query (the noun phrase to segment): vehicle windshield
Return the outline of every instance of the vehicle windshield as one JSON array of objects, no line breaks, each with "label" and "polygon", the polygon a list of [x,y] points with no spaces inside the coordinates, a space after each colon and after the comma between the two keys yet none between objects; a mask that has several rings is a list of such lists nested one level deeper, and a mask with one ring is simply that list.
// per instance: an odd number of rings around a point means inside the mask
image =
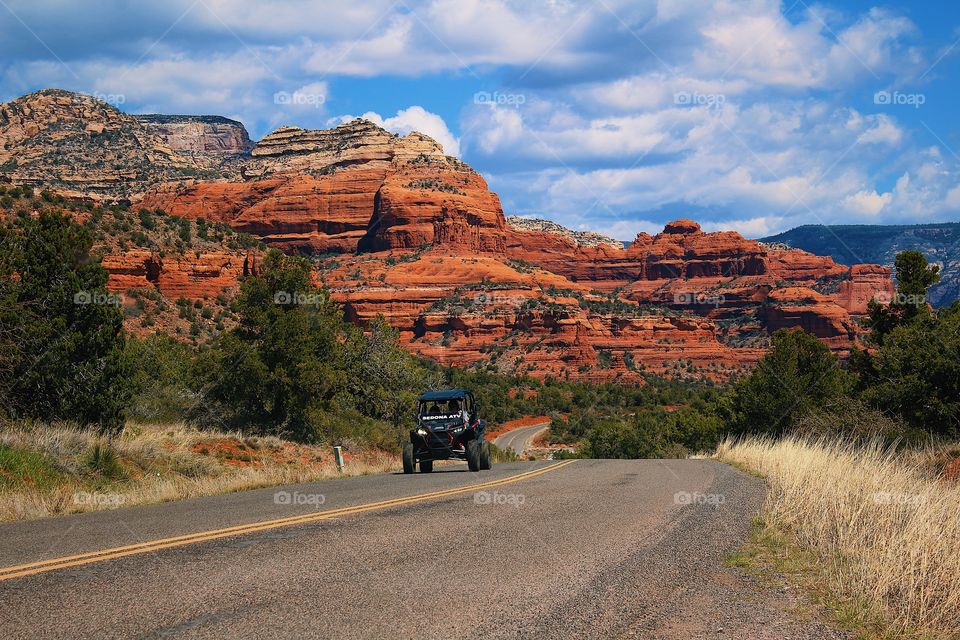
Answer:
[{"label": "vehicle windshield", "polygon": [[458,399],[451,399],[449,400],[427,401],[421,401],[419,405],[418,416],[424,419],[446,419],[458,417],[462,414],[462,400]]}]

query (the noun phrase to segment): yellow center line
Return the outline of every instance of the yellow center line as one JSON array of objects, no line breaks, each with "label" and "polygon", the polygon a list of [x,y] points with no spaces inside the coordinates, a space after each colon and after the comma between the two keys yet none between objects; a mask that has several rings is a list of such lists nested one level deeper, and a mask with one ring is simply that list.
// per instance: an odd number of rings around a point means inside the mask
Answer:
[{"label": "yellow center line", "polygon": [[556,470],[575,461],[569,460],[559,463],[521,473],[501,479],[455,488],[313,513],[251,523],[213,530],[204,531],[64,557],[0,568],[0,581],[118,558],[217,539],[325,520],[341,516],[350,515],[400,506],[471,492],[524,480]]}]

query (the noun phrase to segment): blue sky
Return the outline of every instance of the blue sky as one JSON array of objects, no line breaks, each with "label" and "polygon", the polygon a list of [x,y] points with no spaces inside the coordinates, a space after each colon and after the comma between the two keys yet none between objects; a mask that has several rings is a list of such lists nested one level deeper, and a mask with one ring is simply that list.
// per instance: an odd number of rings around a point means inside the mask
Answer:
[{"label": "blue sky", "polygon": [[322,128],[361,114],[397,132],[422,130],[483,173],[509,213],[546,217],[573,228],[598,230],[626,240],[680,216],[698,219],[708,230],[733,229],[755,237],[810,223],[894,223],[960,220],[960,124],[955,117],[960,91],[960,4],[947,0],[919,2],[713,0],[371,0],[367,1],[171,0],[159,4],[126,1],[0,0],[0,99],[7,100],[41,88],[60,87],[98,95],[126,111],[225,115],[243,121],[255,139],[283,124]]}]

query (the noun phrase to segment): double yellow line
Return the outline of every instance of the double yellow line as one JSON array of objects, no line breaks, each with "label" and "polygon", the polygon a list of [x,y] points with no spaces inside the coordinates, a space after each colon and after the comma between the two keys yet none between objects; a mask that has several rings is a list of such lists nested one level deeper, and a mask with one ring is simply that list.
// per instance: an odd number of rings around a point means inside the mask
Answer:
[{"label": "double yellow line", "polygon": [[13,566],[0,568],[0,582],[27,576],[134,555],[224,538],[325,520],[333,518],[412,504],[481,490],[524,480],[556,470],[574,462],[570,460],[500,479],[457,488],[433,492],[290,517],[257,522],[220,529],[204,531],[108,549]]}]

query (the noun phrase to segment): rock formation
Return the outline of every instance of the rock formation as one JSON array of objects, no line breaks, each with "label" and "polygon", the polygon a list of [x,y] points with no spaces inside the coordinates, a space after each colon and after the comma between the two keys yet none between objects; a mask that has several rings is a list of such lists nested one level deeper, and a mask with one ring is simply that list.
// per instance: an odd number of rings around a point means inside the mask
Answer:
[{"label": "rock formation", "polygon": [[[875,265],[840,266],[831,259],[777,245],[764,245],[733,232],[706,233],[691,219],[677,219],[655,235],[640,233],[628,247],[598,234],[574,232],[546,221],[504,217],[499,198],[470,166],[444,154],[441,145],[418,132],[399,137],[361,119],[324,131],[282,126],[251,148],[241,124],[221,118],[172,116],[130,117],[91,97],[48,90],[0,106],[0,174],[13,183],[45,186],[93,197],[129,197],[139,208],[226,224],[285,251],[313,254],[317,260],[317,278],[343,306],[346,317],[361,325],[381,313],[398,331],[409,350],[445,363],[523,373],[598,380],[637,379],[645,372],[724,378],[757,360],[768,346],[770,333],[780,328],[805,328],[842,355],[859,339],[858,317],[872,298],[889,299],[892,289],[889,269]],[[153,287],[168,298],[211,299],[257,268],[259,255],[213,247],[162,255],[146,250],[109,251],[104,263],[115,291]]]},{"label": "rock formation", "polygon": [[259,177],[276,173],[311,174],[322,175],[341,168],[360,165],[370,168],[387,169],[391,164],[419,157],[445,159],[442,146],[427,136],[416,132],[403,136],[393,134],[364,119],[358,119],[328,130],[310,130],[289,126],[277,129],[257,143],[252,152],[252,160],[245,170],[246,177]]},{"label": "rock formation", "polygon": [[410,249],[435,244],[467,250],[502,254],[505,249],[506,225],[498,197],[490,191],[481,176],[462,163],[453,164],[444,159],[418,158],[402,162],[393,169],[376,194],[368,230],[357,246],[364,252],[397,249]]},{"label": "rock formation", "polygon": [[242,277],[257,273],[261,257],[256,253],[217,252],[191,253],[175,256],[162,256],[149,250],[132,250],[103,257],[102,264],[109,274],[109,289],[120,292],[138,288],[156,288],[169,298],[213,299],[226,289],[235,288]]},{"label": "rock formation", "polygon": [[443,154],[442,147],[424,134],[393,135],[366,120],[356,120],[330,130],[312,131],[291,127],[280,128],[257,144],[242,172],[250,179],[244,182],[167,183],[143,194],[142,205],[180,215],[228,222],[237,229],[260,236],[267,243],[289,251],[322,253],[412,248],[435,242],[460,246],[468,250],[503,251],[505,225],[498,197],[489,191],[484,180],[466,164]]},{"label": "rock formation", "polygon": [[506,220],[509,226],[520,231],[536,231],[545,232],[565,237],[569,239],[579,246],[593,247],[602,243],[618,249],[623,248],[623,243],[610,237],[591,231],[574,231],[548,220],[536,218],[530,218],[518,216],[508,216]]},{"label": "rock formation", "polygon": [[849,276],[841,281],[837,292],[830,295],[834,300],[852,314],[866,314],[868,302],[874,299],[883,304],[887,304],[893,300],[895,291],[890,268],[878,265],[861,264],[850,266],[849,271]]},{"label": "rock formation", "polygon": [[218,162],[248,155],[253,148],[253,144],[243,124],[237,121],[218,116],[169,115],[151,114],[134,116],[150,131],[161,137],[171,149],[184,155],[209,159]]},{"label": "rock formation", "polygon": [[91,96],[58,90],[43,90],[0,105],[0,172],[17,184],[33,185],[56,190],[69,195],[110,199],[132,198],[158,182],[191,176],[215,177],[213,173],[203,173],[206,168],[175,152],[161,137],[150,131],[138,120]]}]

